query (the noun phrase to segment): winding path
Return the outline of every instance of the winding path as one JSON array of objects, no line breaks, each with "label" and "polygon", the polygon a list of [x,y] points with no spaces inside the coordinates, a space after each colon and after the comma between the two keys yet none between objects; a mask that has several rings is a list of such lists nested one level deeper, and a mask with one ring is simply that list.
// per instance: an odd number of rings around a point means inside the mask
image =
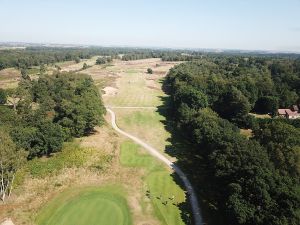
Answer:
[{"label": "winding path", "polygon": [[146,149],[149,153],[163,162],[170,168],[175,171],[182,181],[189,196],[189,199],[192,209],[195,225],[202,225],[203,221],[199,205],[196,194],[192,186],[187,177],[179,167],[177,166],[172,162],[156,149],[152,147],[140,139],[122,130],[117,126],[116,121],[116,116],[115,114],[110,108],[106,107],[107,111],[110,113],[111,117],[111,124],[114,129],[118,132],[127,137],[131,139]]}]

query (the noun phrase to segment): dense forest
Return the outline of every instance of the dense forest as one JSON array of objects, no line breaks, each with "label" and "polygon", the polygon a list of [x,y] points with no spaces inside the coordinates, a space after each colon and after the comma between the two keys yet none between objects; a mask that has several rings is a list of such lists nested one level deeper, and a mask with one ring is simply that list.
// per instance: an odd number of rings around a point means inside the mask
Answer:
[{"label": "dense forest", "polygon": [[[195,53],[187,50],[183,51],[166,49],[164,50],[156,49],[158,50],[139,48],[123,48],[101,47],[89,47],[83,48],[75,47],[71,48],[53,47],[28,47],[24,49],[14,49],[0,50],[0,70],[6,68],[13,67],[21,69],[28,68],[33,66],[50,65],[58,62],[69,61],[76,61],[77,63],[82,59],[88,59],[94,56],[108,57],[112,58],[120,58],[120,55],[122,55],[122,60],[127,61],[132,60],[152,58],[161,58],[165,61],[184,61],[191,60],[194,58],[194,54],[198,57],[200,53],[199,52]],[[187,52],[193,55],[193,56],[186,53],[182,54],[183,52]]]},{"label": "dense forest", "polygon": [[180,51],[178,50],[159,50],[161,51],[156,50],[156,51],[137,52],[133,51],[132,53],[125,54],[122,56],[122,60],[126,61],[143,59],[152,58],[161,58],[162,61],[190,61],[201,58],[203,54],[204,53],[198,52],[194,52],[187,50]]},{"label": "dense forest", "polygon": [[50,76],[46,75],[41,75],[37,80],[31,80],[29,76],[23,76],[17,88],[4,90],[0,90],[0,153],[1,157],[0,162],[3,181],[0,191],[3,200],[10,191],[16,171],[26,159],[30,160],[36,157],[48,156],[61,150],[64,141],[69,141],[75,137],[80,137],[93,131],[95,126],[103,124],[103,115],[105,111],[100,94],[91,77],[83,74],[67,73],[57,73]]},{"label": "dense forest", "polygon": [[[170,99],[169,122],[171,127],[177,127],[174,131],[182,140],[186,147],[175,153],[181,165],[189,171],[207,211],[216,224],[245,224],[249,225],[258,224],[295,225],[300,223],[300,178],[299,174],[300,138],[299,120],[291,122],[286,119],[275,119],[259,120],[249,115],[249,112],[266,113],[275,116],[278,107],[289,107],[293,104],[299,103],[300,97],[300,59],[260,57],[224,56],[207,57],[197,61],[182,64],[171,69],[164,83],[165,90],[171,95]],[[248,138],[240,133],[240,128],[252,128],[252,136]]]}]

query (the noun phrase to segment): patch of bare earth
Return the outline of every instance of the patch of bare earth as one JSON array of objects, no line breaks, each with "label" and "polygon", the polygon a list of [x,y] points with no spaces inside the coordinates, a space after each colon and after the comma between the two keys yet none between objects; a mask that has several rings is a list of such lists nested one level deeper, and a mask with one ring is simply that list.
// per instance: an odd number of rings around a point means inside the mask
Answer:
[{"label": "patch of bare earth", "polygon": [[118,89],[113,87],[107,86],[109,87],[106,87],[103,89],[104,93],[102,96],[115,96],[117,94],[118,90]]}]

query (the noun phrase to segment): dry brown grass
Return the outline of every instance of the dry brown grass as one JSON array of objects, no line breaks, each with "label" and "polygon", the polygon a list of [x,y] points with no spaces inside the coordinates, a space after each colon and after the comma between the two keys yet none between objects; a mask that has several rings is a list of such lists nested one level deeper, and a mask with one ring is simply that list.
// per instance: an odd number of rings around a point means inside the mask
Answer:
[{"label": "dry brown grass", "polygon": [[99,56],[95,56],[90,59],[82,59],[79,63],[75,63],[74,61],[67,62],[64,64],[60,65],[60,66],[62,70],[60,71],[64,72],[75,71],[82,69],[82,68],[85,62],[88,66],[92,66],[95,65],[96,61],[98,57]]},{"label": "dry brown grass", "polygon": [[267,114],[261,114],[249,113],[249,115],[251,115],[255,117],[256,118],[271,118],[271,116]]},{"label": "dry brown grass", "polygon": [[[124,139],[118,136],[109,126],[106,125],[100,128],[96,128],[95,134],[77,140],[82,147],[96,149],[103,154],[108,154],[114,156],[108,168],[104,170],[96,171],[89,168],[91,161],[85,163],[85,166],[78,168],[65,168],[57,175],[48,177],[44,179],[33,178],[28,176],[24,183],[15,190],[8,202],[4,205],[0,205],[0,220],[6,218],[11,218],[15,224],[33,224],[38,211],[48,202],[58,194],[70,188],[78,188],[88,186],[102,186],[114,184],[122,185],[128,195],[127,200],[131,210],[135,224],[159,224],[157,220],[153,218],[151,204],[146,202],[148,210],[142,209],[141,202],[145,202],[144,189],[144,183],[142,179],[144,173],[143,169],[124,167],[120,165],[119,158],[119,152],[120,144]],[[90,160],[96,160],[97,153],[89,159]]]},{"label": "dry brown grass", "polygon": [[12,68],[8,68],[6,69],[0,70],[0,88],[11,88],[16,87],[18,82],[19,82],[21,74],[19,70]]},{"label": "dry brown grass", "polygon": [[240,129],[240,133],[248,138],[252,137],[253,133],[252,135],[252,130],[250,129]]}]

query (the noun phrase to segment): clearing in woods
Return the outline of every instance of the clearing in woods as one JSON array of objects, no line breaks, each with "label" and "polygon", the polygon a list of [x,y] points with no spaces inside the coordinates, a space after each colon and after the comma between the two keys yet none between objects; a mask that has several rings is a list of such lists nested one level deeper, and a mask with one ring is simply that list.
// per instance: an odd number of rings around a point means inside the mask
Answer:
[{"label": "clearing in woods", "polygon": [[12,68],[8,68],[6,69],[0,70],[0,88],[5,88],[3,89],[9,88],[13,88],[17,87],[17,85],[21,77],[21,74],[19,70]]},{"label": "clearing in woods", "polygon": [[[120,62],[111,67],[106,68],[113,70],[117,77],[114,87],[116,89],[113,94],[105,94],[103,97],[105,105],[111,107],[116,115],[118,126],[123,130],[143,140],[164,153],[165,147],[169,144],[168,139],[170,135],[166,130],[164,124],[165,119],[158,111],[158,107],[162,105],[164,97],[166,97],[161,88],[161,81],[165,75],[176,63],[162,62],[158,59],[149,59],[145,60],[139,60],[127,62]],[[143,168],[146,172],[143,179],[146,190],[146,194],[152,204],[154,214],[161,222],[161,224],[171,225],[190,224],[190,216],[187,212],[183,212],[179,206],[186,206],[187,199],[183,190],[174,180],[171,174],[172,172],[154,158],[146,153],[142,148],[130,141],[124,141],[121,146],[121,150],[120,161],[123,166]],[[154,74],[146,74],[147,68],[153,68]],[[166,153],[165,155],[172,160]]]},{"label": "clearing in woods", "polygon": [[[100,224],[111,225],[126,224],[178,225],[189,224],[189,214],[182,210],[186,205],[186,194],[173,178],[172,171],[153,157],[146,153],[144,149],[125,138],[116,134],[108,124],[100,128],[97,128],[95,134],[76,140],[83,150],[79,150],[74,156],[73,151],[64,151],[51,159],[37,159],[26,169],[31,175],[26,177],[25,182],[16,188],[15,192],[7,206],[0,208],[0,217],[6,218],[10,217],[17,224],[30,224],[34,222],[38,224]],[[105,104],[114,107],[117,115],[117,122],[121,128],[144,140],[163,152],[170,134],[165,130],[163,122],[165,118],[157,112],[157,107],[163,104],[162,100],[165,96],[161,89],[161,80],[172,66],[178,63],[163,62],[159,59],[148,59],[127,62],[116,60],[111,65],[95,65],[81,72],[91,75],[101,90],[105,87],[108,92],[103,97]],[[61,165],[61,161],[66,162],[70,160],[81,161],[78,165],[65,168]],[[47,164],[45,171],[41,175],[38,168],[43,168]],[[146,73],[149,67],[155,72],[151,75]]]}]

